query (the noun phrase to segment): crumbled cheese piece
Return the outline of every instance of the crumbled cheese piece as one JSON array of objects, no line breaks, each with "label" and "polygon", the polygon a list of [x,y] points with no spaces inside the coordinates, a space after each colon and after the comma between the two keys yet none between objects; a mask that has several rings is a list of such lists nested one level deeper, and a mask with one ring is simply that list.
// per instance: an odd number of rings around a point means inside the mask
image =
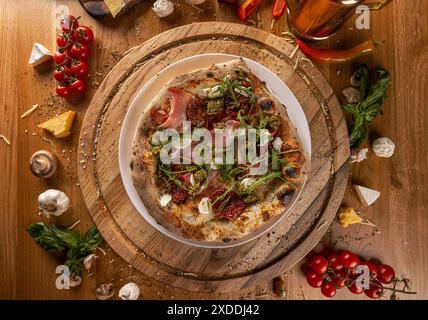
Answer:
[{"label": "crumbled cheese piece", "polygon": [[163,18],[168,16],[173,13],[174,9],[174,3],[169,0],[157,0],[153,5],[152,9],[158,17]]},{"label": "crumbled cheese piece", "polygon": [[368,148],[363,148],[365,149],[352,149],[351,152],[351,156],[350,158],[352,163],[358,162],[357,163],[364,161],[366,159],[367,159]]},{"label": "crumbled cheese piece", "polygon": [[200,214],[205,215],[210,215],[211,213],[211,206],[210,199],[207,197],[203,197],[205,198],[202,198],[198,205],[198,210]]},{"label": "crumbled cheese piece", "polygon": [[194,186],[195,186],[196,181],[195,180],[193,173],[189,176],[191,177],[189,179],[191,185]]},{"label": "crumbled cheese piece", "polygon": [[373,152],[378,156],[387,158],[392,157],[395,151],[395,146],[394,142],[390,139],[386,137],[382,137],[375,140],[372,145]]},{"label": "crumbled cheese piece", "polygon": [[283,144],[283,140],[279,137],[277,137],[273,140],[272,144],[274,149],[279,152],[281,151],[281,148]]},{"label": "crumbled cheese piece", "polygon": [[35,67],[53,58],[53,54],[45,47],[42,45],[38,43],[34,43],[33,46],[32,50],[28,63],[31,66]]},{"label": "crumbled cheese piece", "polygon": [[340,225],[345,228],[346,228],[350,225],[354,224],[358,224],[362,222],[363,220],[356,212],[353,208],[349,207],[341,207],[338,212],[338,216]]},{"label": "crumbled cheese piece", "polygon": [[31,115],[39,106],[40,105],[36,104],[34,105],[29,109],[21,115],[21,119],[23,119]]},{"label": "crumbled cheese piece", "polygon": [[164,194],[160,199],[160,203],[161,207],[167,207],[171,201],[172,200],[172,196],[169,194]]},{"label": "crumbled cheese piece", "polygon": [[221,87],[220,85],[216,85],[216,86],[209,88],[203,89],[204,94],[209,98],[212,99],[218,98],[222,96],[222,93],[220,89]]},{"label": "crumbled cheese piece", "polygon": [[162,142],[166,140],[166,136],[164,131],[157,131],[151,136],[150,141],[151,144],[156,146],[161,144]]},{"label": "crumbled cheese piece", "polygon": [[369,206],[373,204],[379,197],[380,196],[380,192],[369,188],[358,185],[353,186],[357,194],[360,201],[367,206]]},{"label": "crumbled cheese piece", "polygon": [[39,127],[49,131],[57,138],[59,138],[66,137],[70,135],[70,130],[72,126],[76,113],[77,112],[72,111],[68,111],[56,117],[44,122],[43,123],[39,125]]}]

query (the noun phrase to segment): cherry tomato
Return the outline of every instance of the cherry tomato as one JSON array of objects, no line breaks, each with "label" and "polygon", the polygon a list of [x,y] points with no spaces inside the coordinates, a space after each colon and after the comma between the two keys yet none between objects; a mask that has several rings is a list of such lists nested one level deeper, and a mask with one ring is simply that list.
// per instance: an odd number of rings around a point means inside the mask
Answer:
[{"label": "cherry tomato", "polygon": [[55,80],[57,80],[59,82],[63,81],[65,79],[65,75],[63,71],[64,70],[60,70],[58,69],[54,71],[54,76]]},{"label": "cherry tomato", "polygon": [[57,94],[62,97],[67,98],[71,96],[71,92],[69,86],[65,86],[59,85],[58,87],[57,85],[56,92]]},{"label": "cherry tomato", "polygon": [[336,289],[332,283],[324,283],[321,288],[321,291],[324,296],[330,298],[336,295]]},{"label": "cherry tomato", "polygon": [[378,270],[377,266],[373,263],[369,261],[365,261],[361,264],[364,265],[365,265],[369,268],[370,274],[370,278],[372,279],[376,279],[378,275]]},{"label": "cherry tomato", "polygon": [[60,22],[60,26],[63,31],[68,33],[71,29],[77,29],[79,25],[77,20],[74,16],[70,15],[68,15],[63,18],[62,18]]},{"label": "cherry tomato", "polygon": [[377,278],[381,283],[388,284],[392,282],[395,276],[395,272],[393,268],[388,265],[383,264],[379,264],[377,267],[378,271],[378,275]]},{"label": "cherry tomato", "polygon": [[343,288],[346,284],[347,278],[348,280],[347,274],[345,271],[341,270],[341,271],[336,272],[335,276],[333,276],[332,275],[331,280],[333,284],[336,288]]},{"label": "cherry tomato", "polygon": [[361,288],[357,287],[355,279],[349,279],[346,284],[349,290],[350,291],[355,294],[362,294],[364,290]]},{"label": "cherry tomato", "polygon": [[315,288],[318,288],[322,286],[323,282],[323,276],[314,272],[315,271],[310,271],[306,274],[306,278],[309,285]]},{"label": "cherry tomato", "polygon": [[343,266],[350,269],[354,268],[359,264],[359,260],[357,256],[353,253],[349,251],[342,251],[339,255],[339,259]]},{"label": "cherry tomato", "polygon": [[322,256],[316,256],[311,260],[310,265],[313,270],[314,271],[319,274],[323,274],[326,273],[328,266],[328,261]]},{"label": "cherry tomato", "polygon": [[76,63],[78,64],[72,64],[70,68],[73,74],[75,74],[78,78],[82,79],[88,76],[89,70],[89,68],[88,64],[82,61],[80,61]]},{"label": "cherry tomato", "polygon": [[58,47],[61,48],[65,48],[67,46],[67,42],[68,42],[66,38],[62,35],[58,35],[60,36],[57,36],[56,41]]},{"label": "cherry tomato", "polygon": [[79,34],[79,38],[80,38],[82,43],[88,44],[92,42],[93,42],[94,37],[93,32],[89,27],[85,26],[80,26],[77,30],[77,31]]},{"label": "cherry tomato", "polygon": [[74,43],[74,42],[78,42],[79,38],[79,34],[77,30],[70,30],[70,31],[68,36],[70,40]]},{"label": "cherry tomato", "polygon": [[65,62],[67,58],[67,55],[65,51],[56,51],[54,55],[54,62],[59,65]]},{"label": "cherry tomato", "polygon": [[330,255],[328,259],[330,267],[335,271],[339,271],[343,269],[343,265],[341,263],[337,254],[332,254],[334,255]]},{"label": "cherry tomato", "polygon": [[77,94],[82,94],[86,91],[87,87],[85,82],[84,81],[80,79],[76,79],[75,81],[70,84],[70,88],[72,91],[73,92]]},{"label": "cherry tomato", "polygon": [[370,289],[364,291],[364,292],[369,298],[374,299],[379,299],[382,295],[384,290],[383,289],[382,285],[379,281],[375,280],[373,280],[370,284]]},{"label": "cherry tomato", "polygon": [[63,69],[66,76],[70,77],[75,75],[75,74],[71,68],[67,66],[63,66]]},{"label": "cherry tomato", "polygon": [[86,61],[89,57],[90,55],[90,51],[88,46],[84,44],[76,43],[71,47],[70,52],[70,54],[73,58],[82,60]]}]

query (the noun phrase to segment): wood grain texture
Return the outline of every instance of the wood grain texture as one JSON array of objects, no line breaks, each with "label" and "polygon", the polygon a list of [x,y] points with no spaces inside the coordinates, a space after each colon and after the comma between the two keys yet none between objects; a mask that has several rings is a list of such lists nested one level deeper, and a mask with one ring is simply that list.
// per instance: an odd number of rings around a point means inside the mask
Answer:
[{"label": "wood grain texture", "polygon": [[[294,61],[289,57],[295,48],[282,39],[265,32],[238,24],[212,23],[194,24],[170,30],[151,39],[133,50],[118,63],[101,84],[90,105],[81,130],[79,154],[79,176],[82,191],[91,215],[108,244],[129,263],[142,272],[166,283],[192,291],[230,291],[234,288],[245,288],[270,279],[294,265],[306,255],[320,239],[334,218],[340,203],[334,199],[341,199],[345,189],[348,169],[349,147],[346,124],[338,102],[331,88],[316,68],[307,63],[301,63],[294,71]],[[189,56],[208,52],[227,53],[252,59],[268,67],[281,78],[295,94],[306,114],[312,137],[312,153],[308,179],[296,205],[268,234],[241,246],[219,250],[196,248],[182,244],[163,235],[148,224],[135,209],[127,196],[120,176],[117,151],[121,127],[130,104],[143,86],[167,66]]]},{"label": "wood grain texture", "polygon": [[[272,294],[271,280],[254,287],[222,294],[193,293],[162,284],[131,268],[104,244],[107,255],[100,254],[96,274],[84,280],[81,287],[68,291],[55,289],[55,266],[61,263],[61,259],[48,254],[36,245],[25,232],[26,227],[38,220],[36,198],[39,193],[49,187],[63,189],[72,199],[72,208],[68,213],[50,222],[66,226],[80,218],[81,223],[76,229],[84,232],[92,223],[77,184],[77,158],[78,134],[87,108],[96,86],[117,62],[112,53],[122,53],[166,30],[189,23],[203,21],[219,21],[238,22],[231,9],[212,0],[208,0],[202,7],[205,11],[201,14],[182,2],[172,17],[160,20],[150,10],[151,1],[136,6],[126,15],[104,24],[100,24],[88,16],[76,1],[34,0],[9,1],[0,0],[0,78],[0,132],[11,140],[12,146],[7,146],[0,139],[0,158],[4,167],[0,174],[0,270],[0,298],[57,299],[94,299],[94,290],[98,283],[113,281],[117,287],[130,280],[139,283],[144,299],[268,298]],[[366,226],[353,226],[343,230],[334,222],[321,245],[333,244],[337,247],[353,249],[368,258],[377,257],[394,266],[399,274],[410,278],[418,295],[404,298],[428,298],[428,284],[426,278],[428,259],[427,174],[426,161],[428,157],[427,128],[425,121],[427,114],[428,4],[425,0],[396,1],[383,10],[372,14],[371,31],[350,30],[353,21],[330,42],[330,46],[349,46],[369,37],[387,41],[367,61],[373,64],[382,64],[390,70],[393,77],[393,85],[383,110],[383,114],[373,125],[372,138],[381,135],[391,136],[397,146],[396,155],[391,159],[380,159],[370,153],[368,161],[352,166],[352,180],[381,191],[381,198],[370,208],[361,207],[350,188],[345,198],[346,204],[354,205],[379,226],[381,233],[372,235],[374,231]],[[63,10],[65,4],[75,16],[81,15],[84,23],[93,27],[97,41],[91,61],[93,87],[82,101],[68,103],[60,100],[54,107],[48,105],[55,85],[50,70],[39,72],[26,65],[33,42],[38,41],[53,50],[55,41],[54,17]],[[48,181],[37,180],[27,169],[27,162],[32,152],[42,148],[51,150],[59,155],[62,167],[57,177]],[[66,109],[72,109],[79,112],[73,131],[73,136],[64,140],[56,140],[37,128],[37,124]],[[307,287],[299,264],[286,274],[287,299],[322,299],[321,292]],[[320,67],[321,71],[329,80],[338,96],[347,85],[352,65],[337,67]],[[259,11],[261,29],[270,31],[272,1],[265,1]],[[43,105],[30,117],[22,121],[18,117],[34,103]],[[279,35],[286,30],[286,22],[282,19],[274,25],[272,32]],[[341,289],[336,299],[365,299]],[[52,145],[42,137],[52,140]],[[252,19],[258,22],[255,14]]]}]

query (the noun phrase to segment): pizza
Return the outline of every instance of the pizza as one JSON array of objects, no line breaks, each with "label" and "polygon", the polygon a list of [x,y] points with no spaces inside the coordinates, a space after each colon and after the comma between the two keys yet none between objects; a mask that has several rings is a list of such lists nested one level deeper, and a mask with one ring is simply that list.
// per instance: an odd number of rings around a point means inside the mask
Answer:
[{"label": "pizza", "polygon": [[[294,127],[290,121],[286,109],[270,92],[263,81],[259,80],[250,70],[243,59],[235,59],[225,63],[218,64],[174,77],[163,87],[143,113],[137,134],[134,139],[130,167],[133,182],[146,208],[159,224],[171,231],[184,237],[201,241],[218,242],[234,241],[252,233],[281,215],[294,201],[305,180],[308,164]],[[185,148],[194,148],[197,143],[192,136],[197,132],[208,133],[214,142],[210,145],[205,144],[204,161],[183,156]],[[264,150],[259,152],[260,161],[246,159],[246,150],[240,153],[243,147]],[[166,133],[175,131],[182,143],[176,144],[174,152],[165,151],[172,140]],[[237,131],[242,135],[248,133],[247,140],[243,139],[237,149],[232,151],[233,158],[225,156],[219,159],[218,155],[225,154],[237,145]],[[175,162],[164,162],[165,155],[170,156]],[[221,141],[220,146],[215,144]]]}]

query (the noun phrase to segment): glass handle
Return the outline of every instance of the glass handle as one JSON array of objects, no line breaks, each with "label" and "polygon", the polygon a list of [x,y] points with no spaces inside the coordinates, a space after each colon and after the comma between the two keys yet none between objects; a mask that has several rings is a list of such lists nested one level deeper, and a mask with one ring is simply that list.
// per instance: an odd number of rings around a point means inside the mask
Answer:
[{"label": "glass handle", "polygon": [[379,10],[385,7],[393,1],[394,0],[379,0],[377,1],[376,1],[365,3],[370,9],[371,10]]}]

